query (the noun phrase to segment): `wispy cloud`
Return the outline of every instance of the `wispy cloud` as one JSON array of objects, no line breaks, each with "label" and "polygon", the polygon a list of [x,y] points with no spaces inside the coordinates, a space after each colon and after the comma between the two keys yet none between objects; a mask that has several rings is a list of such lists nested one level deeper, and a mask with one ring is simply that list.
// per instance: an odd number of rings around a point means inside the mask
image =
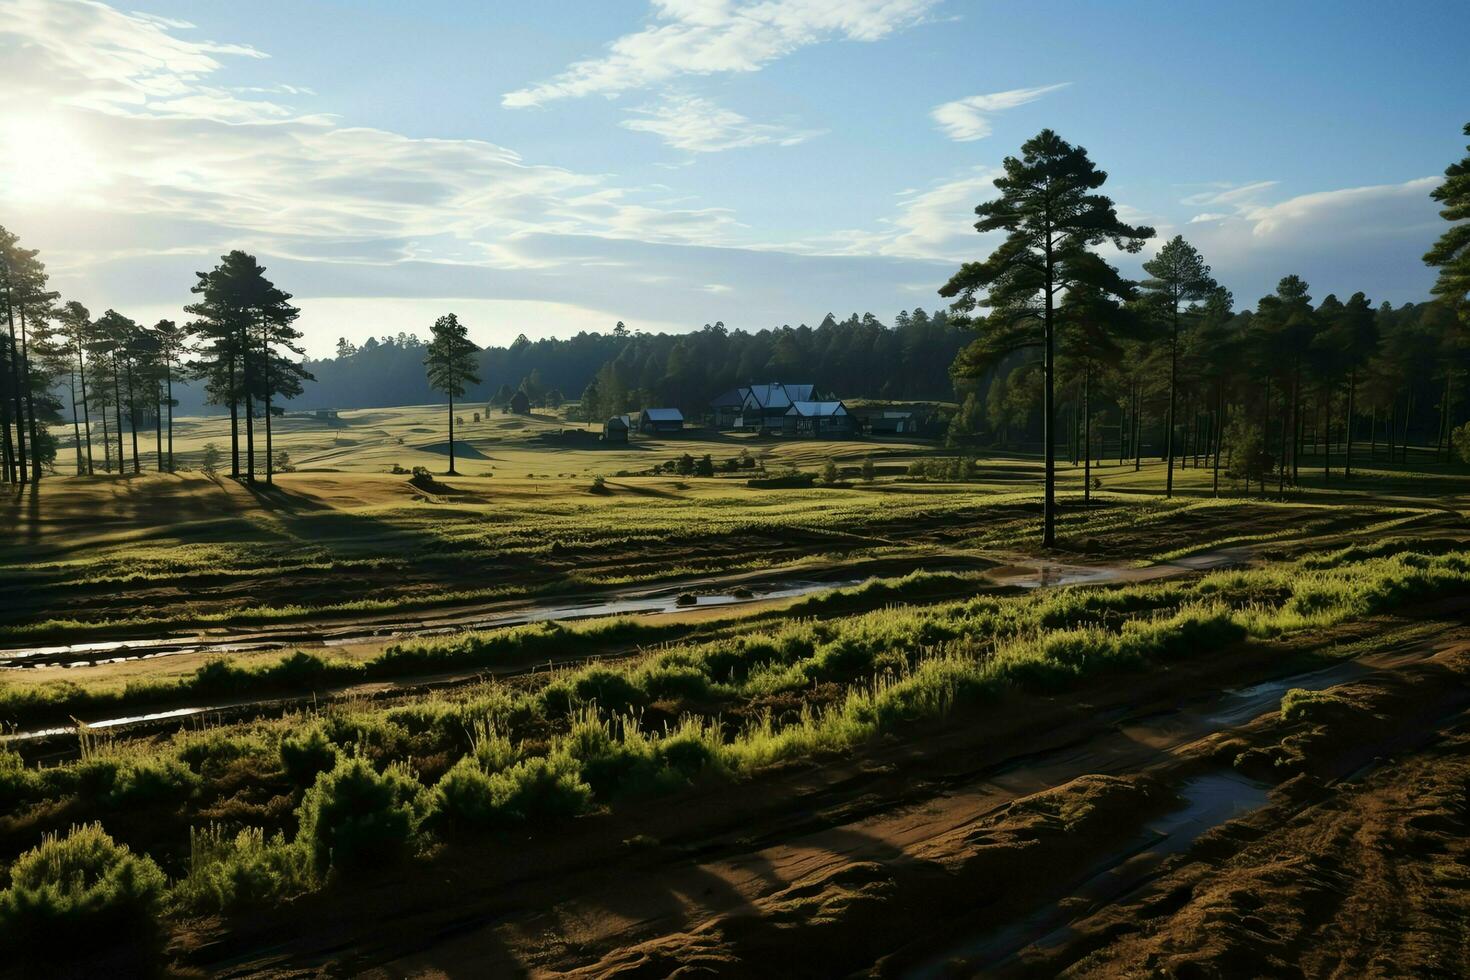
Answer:
[{"label": "wispy cloud", "polygon": [[576,62],[548,81],[510,92],[501,97],[506,107],[538,106],[559,99],[597,94],[612,96],[687,75],[754,71],[801,48],[832,39],[875,41],[922,20],[939,0],[652,0],[653,24],[612,41],[605,56]]},{"label": "wispy cloud", "polygon": [[907,189],[896,195],[896,211],[892,216],[879,219],[876,228],[848,230],[808,240],[791,247],[820,254],[881,256],[892,258],[956,261],[984,253],[1000,239],[994,234],[989,241],[976,235],[975,226],[975,205],[996,195],[993,181],[999,172],[991,168],[977,167],[958,176],[936,181],[925,188]]},{"label": "wispy cloud", "polygon": [[670,147],[690,153],[707,153],[763,145],[792,146],[821,134],[821,130],[804,130],[776,124],[755,122],[738,113],[696,95],[669,95],[659,102],[630,110],[634,117],[622,121],[619,125],[629,130],[657,135]]},{"label": "wispy cloud", "polygon": [[931,116],[944,134],[953,140],[964,142],[982,139],[992,134],[991,117],[995,114],[1030,103],[1049,93],[1066,87],[1069,83],[1060,83],[1045,86],[1015,89],[994,93],[977,95],[941,104],[931,109]]},{"label": "wispy cloud", "polygon": [[[266,96],[307,94],[307,90],[287,84],[233,89],[214,83],[229,57],[264,58],[252,47],[192,39],[188,25],[125,13],[89,0],[0,0],[0,147],[0,196],[12,214],[52,226],[82,212],[128,218],[132,237],[109,252],[107,234],[89,234],[87,260],[149,248],[150,226],[170,250],[211,249],[242,239],[272,254],[354,263],[441,260],[521,267],[516,239],[534,233],[631,238],[652,242],[726,244],[739,226],[727,209],[650,203],[645,189],[616,185],[610,177],[528,162],[511,149],[484,140],[414,138],[375,128],[343,126],[333,117],[301,113]],[[734,121],[717,117],[689,138],[708,143],[796,138],[750,123],[742,136]]]}]

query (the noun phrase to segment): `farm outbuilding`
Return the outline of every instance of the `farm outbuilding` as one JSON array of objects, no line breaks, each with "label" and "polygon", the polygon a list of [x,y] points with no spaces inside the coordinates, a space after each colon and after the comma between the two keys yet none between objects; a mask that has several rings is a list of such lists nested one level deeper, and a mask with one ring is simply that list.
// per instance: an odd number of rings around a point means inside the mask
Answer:
[{"label": "farm outbuilding", "polygon": [[530,399],[523,390],[517,390],[512,396],[509,403],[509,408],[511,413],[521,415],[526,415],[530,414]]},{"label": "farm outbuilding", "polygon": [[809,402],[817,398],[815,386],[811,384],[786,384],[777,382],[751,385],[746,388],[738,427],[765,432],[781,432],[786,428],[785,418],[792,405],[797,402]]},{"label": "farm outbuilding", "polygon": [[743,386],[730,389],[711,400],[709,404],[715,427],[724,429],[736,427],[739,423],[741,413],[748,387]]},{"label": "farm outbuilding", "polygon": [[670,434],[682,432],[684,425],[684,419],[681,411],[676,408],[649,408],[643,410],[640,415],[639,430],[645,434]]},{"label": "farm outbuilding", "polygon": [[855,434],[855,420],[841,401],[793,401],[783,419],[783,432],[788,435],[815,437],[849,437]]},{"label": "farm outbuilding", "polygon": [[630,425],[626,416],[613,416],[604,422],[602,438],[604,442],[613,443],[628,443]]},{"label": "farm outbuilding", "polygon": [[917,431],[917,421],[912,412],[894,411],[885,411],[876,415],[870,415],[868,419],[869,432],[876,435],[913,433]]}]

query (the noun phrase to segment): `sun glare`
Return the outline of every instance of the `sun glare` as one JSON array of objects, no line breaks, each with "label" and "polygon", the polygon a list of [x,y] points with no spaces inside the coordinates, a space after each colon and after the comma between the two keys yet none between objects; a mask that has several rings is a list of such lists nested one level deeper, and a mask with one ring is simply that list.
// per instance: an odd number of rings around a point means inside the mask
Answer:
[{"label": "sun glare", "polygon": [[95,157],[86,140],[72,127],[62,120],[46,116],[25,115],[0,118],[0,197],[26,205],[62,203],[69,197],[99,184],[101,180]]}]

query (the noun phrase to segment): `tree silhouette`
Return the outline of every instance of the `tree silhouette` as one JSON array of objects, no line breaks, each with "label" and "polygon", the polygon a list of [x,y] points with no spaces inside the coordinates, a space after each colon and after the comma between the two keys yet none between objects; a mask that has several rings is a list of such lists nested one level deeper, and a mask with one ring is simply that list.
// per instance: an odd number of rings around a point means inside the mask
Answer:
[{"label": "tree silhouette", "polygon": [[1198,251],[1179,235],[1163,246],[1154,258],[1142,265],[1149,277],[1141,284],[1152,304],[1168,326],[1169,373],[1165,439],[1166,443],[1166,497],[1172,497],[1174,475],[1178,368],[1181,323],[1192,318],[1189,306],[1205,298],[1216,285]]},{"label": "tree silhouette", "polygon": [[450,313],[438,318],[432,328],[432,337],[425,360],[429,381],[434,388],[448,396],[449,436],[449,460],[448,475],[456,475],[454,449],[454,398],[463,396],[467,385],[480,383],[473,355],[480,349],[468,339],[466,329],[458,320],[456,314]]},{"label": "tree silhouette", "polygon": [[1094,192],[1104,184],[1108,174],[1096,168],[1083,147],[1073,147],[1048,128],[1021,146],[1021,158],[1006,157],[1003,175],[994,181],[1000,197],[976,206],[979,233],[1007,232],[1004,242],[983,262],[966,262],[940,291],[963,317],[982,306],[992,311],[977,321],[984,345],[991,354],[1039,344],[1043,352],[1043,433],[1044,463],[1043,546],[1055,544],[1055,365],[1057,305],[1068,289],[1081,284],[1115,296],[1127,290],[1126,283],[1089,249],[1108,241],[1126,252],[1137,252],[1154,230],[1127,225],[1118,219],[1113,201]]}]

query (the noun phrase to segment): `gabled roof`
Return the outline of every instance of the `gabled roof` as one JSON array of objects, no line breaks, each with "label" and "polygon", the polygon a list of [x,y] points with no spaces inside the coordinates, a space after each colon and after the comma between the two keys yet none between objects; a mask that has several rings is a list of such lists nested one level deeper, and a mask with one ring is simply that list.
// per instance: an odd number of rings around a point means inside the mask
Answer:
[{"label": "gabled roof", "polygon": [[786,414],[803,417],[830,417],[845,416],[849,414],[844,404],[840,401],[794,401]]},{"label": "gabled roof", "polygon": [[710,406],[714,408],[731,407],[740,407],[743,403],[749,390],[747,386],[741,386],[722,393],[710,401]]},{"label": "gabled roof", "polygon": [[652,421],[683,422],[682,412],[676,408],[649,408],[643,410],[642,415],[644,419]]},{"label": "gabled roof", "polygon": [[768,383],[748,386],[746,399],[763,409],[786,409],[795,401],[810,401],[816,387],[811,384],[796,384]]},{"label": "gabled roof", "polygon": [[624,429],[631,428],[626,416],[612,416],[605,423],[606,428],[622,427]]}]

